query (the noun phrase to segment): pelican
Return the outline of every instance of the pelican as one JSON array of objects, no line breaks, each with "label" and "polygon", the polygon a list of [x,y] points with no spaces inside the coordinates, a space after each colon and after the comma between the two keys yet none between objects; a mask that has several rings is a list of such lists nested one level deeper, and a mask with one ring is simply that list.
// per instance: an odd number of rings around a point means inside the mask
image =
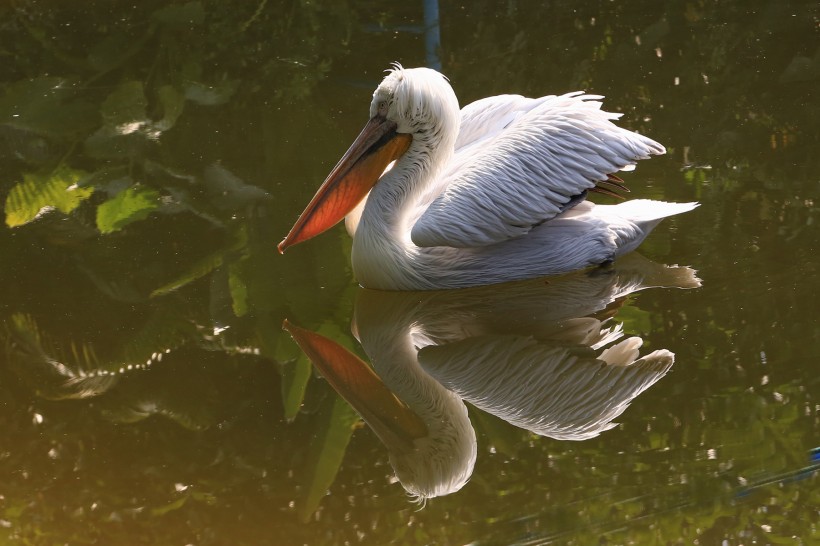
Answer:
[{"label": "pelican", "polygon": [[355,276],[363,287],[390,290],[421,290],[461,288],[564,273],[611,261],[636,248],[662,218],[694,209],[698,203],[674,203],[635,199],[615,205],[595,205],[585,199],[590,190],[614,195],[627,189],[614,172],[633,169],[637,160],[666,152],[662,144],[617,126],[611,121],[621,116],[601,110],[601,96],[576,93],[538,98],[504,95],[478,100],[461,109],[453,90],[445,76],[429,68],[404,69],[396,63],[373,94],[368,123],[331,172],[278,248],[280,251],[322,233],[347,216],[346,225],[353,238],[351,262]]}]

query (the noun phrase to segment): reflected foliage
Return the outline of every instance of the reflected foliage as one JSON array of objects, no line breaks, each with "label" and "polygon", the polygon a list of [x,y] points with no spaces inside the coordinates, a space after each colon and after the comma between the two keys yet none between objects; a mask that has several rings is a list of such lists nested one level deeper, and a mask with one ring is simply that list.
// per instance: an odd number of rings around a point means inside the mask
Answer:
[{"label": "reflected foliage", "polygon": [[[626,113],[636,129],[651,124],[652,134],[686,164],[737,167],[768,171],[771,154],[785,154],[795,167],[787,175],[808,174],[807,164],[816,165],[816,154],[810,153],[819,143],[820,109],[810,96],[820,77],[820,54],[816,42],[816,13],[807,2],[759,0],[741,3],[691,1],[667,4],[661,9],[647,1],[623,3],[594,2],[564,10],[532,10],[525,5],[509,4],[506,11],[488,19],[481,15],[490,8],[472,10],[461,17],[442,17],[445,32],[449,23],[468,26],[471,40],[448,52],[451,58],[447,68],[452,80],[463,88],[462,97],[470,100],[502,92],[517,92],[538,96],[546,89],[557,92],[581,89],[608,95],[607,107]],[[680,115],[683,106],[690,115]],[[766,172],[767,179],[779,173]],[[639,109],[640,117],[631,112]]]},{"label": "reflected foliage", "polygon": [[[354,420],[325,421],[326,408],[340,405],[319,386],[304,400],[311,373],[299,374],[297,396],[289,398],[283,415],[278,391],[289,390],[295,350],[280,344],[276,316],[285,304],[269,265],[274,251],[265,221],[272,209],[270,193],[218,163],[225,156],[201,152],[222,142],[212,137],[247,105],[288,105],[306,100],[337,57],[343,56],[356,14],[343,3],[320,5],[267,2],[237,8],[217,2],[153,2],[89,11],[62,3],[19,3],[0,6],[5,62],[0,70],[0,192],[6,228],[0,234],[3,255],[19,257],[0,266],[3,323],[5,421],[19,448],[5,454],[5,464],[21,478],[4,493],[3,518],[18,541],[35,544],[44,534],[72,542],[162,543],[198,539],[219,544],[223,533],[232,534],[238,543],[259,543],[218,511],[239,499],[248,515],[271,490],[281,508],[301,498],[294,480],[318,483],[307,496],[316,505],[335,474],[345,447],[331,464],[304,465],[301,459],[320,459],[324,450],[309,448],[309,434],[351,429]],[[282,283],[292,285],[291,297],[306,296],[322,278],[285,272]],[[69,488],[76,479],[85,486],[70,500],[55,492],[55,504],[28,506],[32,494]],[[220,530],[199,529],[203,520],[219,521]],[[347,280],[323,283],[338,294]],[[332,30],[318,30],[330,16],[339,24]],[[167,521],[149,533],[142,522]],[[252,484],[257,500],[237,492]],[[188,448],[174,448],[181,430]],[[301,409],[299,428],[285,425],[294,418]],[[129,484],[142,483],[136,495],[128,492]],[[121,476],[123,466],[134,467],[134,475]],[[138,429],[112,426],[143,423]],[[94,431],[90,446],[83,431]],[[281,441],[295,449],[276,449]],[[176,540],[165,526],[177,528]],[[266,438],[267,448],[252,438]]]},{"label": "reflected foliage", "polygon": [[618,428],[582,443],[560,442],[511,427],[493,414],[468,407],[479,445],[474,476],[458,494],[432,500],[419,512],[396,482],[386,452],[280,330],[284,316],[356,351],[349,329],[354,292],[342,237],[323,237],[283,261],[273,248],[363,120],[370,93],[391,60],[417,66],[425,58],[418,29],[422,6],[376,2],[150,1],[135,3],[12,2],[0,4],[0,348],[0,422],[6,434],[0,465],[6,478],[0,501],[0,536],[15,543],[198,544],[478,543],[547,542],[676,543],[817,541],[817,469],[808,458],[818,434],[818,382],[810,371],[820,347],[816,316],[818,136],[816,10],[810,2],[555,3],[539,8],[516,3],[441,4],[442,63],[463,103],[492,93],[515,92],[533,95],[582,89],[607,95],[606,108],[625,112],[624,125],[651,135],[671,148],[669,155],[642,168],[633,196],[702,201],[696,216],[674,220],[642,247],[658,262],[693,264],[705,282],[701,291],[642,294],[622,303],[618,319],[644,340],[647,351],[668,347],[678,356],[674,369],[618,418]]}]

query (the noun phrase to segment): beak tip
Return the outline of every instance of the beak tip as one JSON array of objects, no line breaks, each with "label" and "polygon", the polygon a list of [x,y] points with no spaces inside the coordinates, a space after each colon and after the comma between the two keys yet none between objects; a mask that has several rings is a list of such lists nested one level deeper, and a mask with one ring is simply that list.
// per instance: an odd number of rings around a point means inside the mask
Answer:
[{"label": "beak tip", "polygon": [[280,254],[284,254],[284,252],[288,246],[290,246],[288,242],[287,243],[287,238],[285,238],[277,245],[277,249]]}]

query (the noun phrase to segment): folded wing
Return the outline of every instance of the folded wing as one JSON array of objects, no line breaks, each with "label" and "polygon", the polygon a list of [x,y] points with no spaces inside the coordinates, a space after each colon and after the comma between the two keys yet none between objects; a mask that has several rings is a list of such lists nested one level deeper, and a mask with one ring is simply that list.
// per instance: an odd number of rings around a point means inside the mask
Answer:
[{"label": "folded wing", "polygon": [[611,173],[632,168],[637,160],[666,152],[662,145],[646,137],[619,127],[611,122],[621,115],[601,111],[600,96],[571,93],[564,95],[529,99],[514,95],[504,95],[481,100],[466,106],[462,111],[462,125],[453,159],[442,174],[441,187],[445,188],[432,202],[412,228],[411,236],[415,245],[465,247],[484,246],[524,235],[534,227],[553,218],[574,204],[599,183],[608,179]]}]

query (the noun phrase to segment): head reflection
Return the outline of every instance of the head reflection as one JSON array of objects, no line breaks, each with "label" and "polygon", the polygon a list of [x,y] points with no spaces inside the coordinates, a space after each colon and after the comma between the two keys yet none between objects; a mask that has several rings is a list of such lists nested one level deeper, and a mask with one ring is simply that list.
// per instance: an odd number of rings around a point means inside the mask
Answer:
[{"label": "head reflection", "polygon": [[[624,412],[635,397],[661,379],[673,365],[674,354],[662,348],[640,357],[641,337],[627,337],[613,317],[629,294],[650,287],[695,288],[700,282],[691,268],[657,265],[633,253],[609,268],[552,278],[470,289],[433,292],[386,292],[361,289],[354,310],[353,330],[373,368],[330,340],[322,338],[323,354],[311,353],[309,336],[319,336],[294,327],[287,328],[331,384],[355,408],[386,446],[397,477],[409,493],[420,500],[456,492],[470,479],[476,459],[476,435],[468,417],[465,401],[518,427],[543,436],[564,440],[587,440],[615,426],[613,420]],[[373,387],[373,378],[382,386]]]}]

